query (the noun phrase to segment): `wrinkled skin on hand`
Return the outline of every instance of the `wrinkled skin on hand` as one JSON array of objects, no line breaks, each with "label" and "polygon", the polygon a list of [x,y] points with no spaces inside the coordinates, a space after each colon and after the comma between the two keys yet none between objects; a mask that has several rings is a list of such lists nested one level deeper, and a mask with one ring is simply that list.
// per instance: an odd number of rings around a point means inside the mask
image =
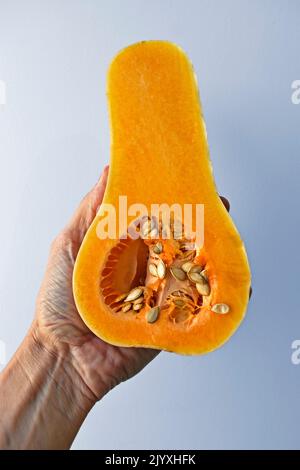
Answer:
[{"label": "wrinkled skin on hand", "polygon": [[37,312],[34,324],[37,338],[51,352],[62,356],[64,360],[68,360],[72,366],[74,386],[79,386],[84,389],[85,395],[92,401],[97,400],[117,384],[132,377],[154,358],[159,351],[142,348],[131,348],[117,347],[109,344],[96,337],[86,326],[79,315],[73,298],[72,283],[73,270],[77,254],[86,232],[93,220],[104,196],[108,173],[108,167],[106,167],[99,181],[83,200],[70,221],[64,229],[53,242],[51,249],[45,276],[37,300]]}]

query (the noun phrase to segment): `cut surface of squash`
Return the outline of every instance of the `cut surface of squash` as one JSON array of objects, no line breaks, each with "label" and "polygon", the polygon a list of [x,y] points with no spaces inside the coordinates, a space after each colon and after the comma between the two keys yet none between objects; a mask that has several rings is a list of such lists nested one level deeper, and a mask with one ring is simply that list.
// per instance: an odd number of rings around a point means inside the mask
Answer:
[{"label": "cut surface of squash", "polygon": [[[211,351],[222,345],[235,331],[244,317],[249,299],[250,271],[244,246],[240,236],[217,193],[213,177],[204,122],[195,75],[191,63],[181,48],[167,41],[145,41],[128,47],[120,52],[113,61],[108,72],[108,96],[111,130],[111,158],[108,182],[102,205],[86,235],[76,260],[73,279],[74,298],[79,312],[86,325],[99,337],[114,345],[162,349],[184,354],[199,354]],[[197,231],[188,232],[182,215],[187,207],[195,207],[198,203],[203,208],[202,237],[197,237],[199,228],[192,219],[192,225]],[[116,234],[105,237],[109,208],[114,208]],[[152,217],[153,205],[171,209],[169,214],[166,208]],[[131,212],[124,221],[124,195]],[[183,211],[174,211],[174,204]],[[147,214],[138,209],[142,205]]]}]

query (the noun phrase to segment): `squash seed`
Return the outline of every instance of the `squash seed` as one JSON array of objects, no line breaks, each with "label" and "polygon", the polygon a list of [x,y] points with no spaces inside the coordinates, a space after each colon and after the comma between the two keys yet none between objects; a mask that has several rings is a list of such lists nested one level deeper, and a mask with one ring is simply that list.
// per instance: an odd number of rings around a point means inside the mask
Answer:
[{"label": "squash seed", "polygon": [[184,272],[188,273],[190,270],[194,265],[194,263],[190,261],[186,262],[181,266],[181,268]]},{"label": "squash seed", "polygon": [[142,303],[137,304],[133,305],[133,309],[134,311],[138,311],[143,307]]},{"label": "squash seed", "polygon": [[181,307],[183,307],[185,305],[185,301],[180,299],[174,299],[173,302],[176,306]]},{"label": "squash seed", "polygon": [[153,239],[158,238],[158,232],[157,228],[153,228],[148,234],[147,237]]},{"label": "squash seed", "polygon": [[228,305],[223,303],[217,303],[212,306],[211,309],[214,313],[221,314],[226,314],[228,313],[230,309]]},{"label": "squash seed", "polygon": [[132,306],[131,303],[129,303],[131,302],[127,303],[122,307],[122,312],[125,313],[129,311],[129,309],[130,311]]},{"label": "squash seed", "polygon": [[201,273],[201,272],[203,269],[203,267],[199,265],[195,264],[194,263],[189,272],[190,273]]},{"label": "squash seed", "polygon": [[[204,275],[203,277],[201,273],[200,275],[199,282],[199,284],[203,285],[208,284],[208,282],[204,277]],[[200,274],[198,273],[191,273],[194,274]]]},{"label": "squash seed", "polygon": [[187,249],[187,250],[188,251],[184,251],[182,256],[184,257],[182,258],[187,258],[191,256],[194,256],[195,254],[195,250],[190,250],[185,246],[181,246],[181,250],[185,250]]},{"label": "squash seed", "polygon": [[154,323],[157,319],[160,312],[160,307],[158,306],[156,306],[152,308],[147,312],[146,319],[148,323]]},{"label": "squash seed", "polygon": [[204,296],[208,296],[210,293],[210,287],[209,285],[206,281],[202,283],[196,283],[196,288],[200,295]]},{"label": "squash seed", "polygon": [[158,277],[158,271],[156,265],[154,263],[150,263],[149,266],[149,271],[152,276],[157,277]]},{"label": "squash seed", "polygon": [[197,272],[193,272],[189,271],[187,274],[189,279],[194,283],[202,283],[203,278],[204,279],[201,275],[201,274]]},{"label": "squash seed", "polygon": [[149,219],[145,221],[142,226],[141,231],[144,237],[147,237],[149,234],[154,228],[154,221]]},{"label": "squash seed", "polygon": [[186,273],[180,268],[176,267],[171,267],[170,270],[171,273],[175,279],[180,281],[184,281],[186,277]]},{"label": "squash seed", "polygon": [[143,303],[144,299],[143,295],[142,297],[141,295],[140,297],[133,301],[133,303],[134,305]]},{"label": "squash seed", "polygon": [[206,270],[204,270],[206,269],[202,270],[200,274],[208,281],[208,274]]},{"label": "squash seed", "polygon": [[132,289],[127,296],[125,300],[128,301],[133,301],[140,297],[142,295],[143,291],[144,290],[138,287],[133,289]]},{"label": "squash seed", "polygon": [[165,263],[161,260],[160,260],[157,266],[157,274],[160,279],[164,279],[166,275],[166,267]]},{"label": "squash seed", "polygon": [[163,246],[161,242],[158,242],[153,248],[154,253],[157,254],[161,254],[163,250]]},{"label": "squash seed", "polygon": [[121,294],[116,298],[114,302],[119,302],[123,300],[127,297],[128,293],[125,293]]}]

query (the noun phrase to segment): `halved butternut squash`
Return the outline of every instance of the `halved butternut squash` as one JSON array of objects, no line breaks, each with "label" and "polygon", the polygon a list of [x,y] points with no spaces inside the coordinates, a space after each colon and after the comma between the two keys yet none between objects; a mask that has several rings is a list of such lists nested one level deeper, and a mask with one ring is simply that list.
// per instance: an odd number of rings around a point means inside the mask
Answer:
[{"label": "halved butternut squash", "polygon": [[[83,242],[76,261],[73,282],[74,296],[79,313],[86,324],[97,336],[114,345],[155,348],[186,354],[197,354],[209,352],[223,344],[235,331],[244,317],[248,303],[250,284],[250,272],[244,245],[231,219],[219,197],[214,183],[205,127],[193,68],[183,51],[177,45],[164,41],[148,41],[135,44],[121,51],[112,62],[108,75],[108,95],[111,129],[111,158],[108,182],[102,205]],[[180,216],[192,205],[192,230],[186,231],[185,219]],[[193,211],[196,204],[204,209],[201,229],[194,219],[201,212]],[[153,204],[163,209],[152,216]],[[128,218],[124,214],[124,200],[129,210]],[[116,220],[106,229],[115,214]],[[180,212],[173,211],[174,203]],[[146,214],[139,207],[148,210]]]}]

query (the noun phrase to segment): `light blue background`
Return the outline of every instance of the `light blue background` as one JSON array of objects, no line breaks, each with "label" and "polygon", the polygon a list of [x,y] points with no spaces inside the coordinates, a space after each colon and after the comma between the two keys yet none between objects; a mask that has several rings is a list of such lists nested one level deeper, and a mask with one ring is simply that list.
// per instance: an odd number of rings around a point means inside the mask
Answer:
[{"label": "light blue background", "polygon": [[220,192],[230,198],[233,217],[246,243],[253,273],[253,295],[246,319],[236,335],[220,350],[204,357],[184,357],[163,353],[137,377],[113,390],[90,414],[72,447],[89,449],[108,448],[299,448],[300,367],[291,364],[291,342],[300,338],[299,175],[300,106],[291,103],[291,82],[300,78],[300,1],[190,0],[25,1],[0,0],[0,78],[7,84],[7,104],[0,107],[0,207],[1,212],[0,317],[0,339],[6,342],[8,359],[20,343],[33,316],[35,299],[44,271],[50,242],[63,226],[81,198],[94,183],[109,157],[109,138],[105,91],[105,77],[109,62],[120,48],[142,39],[166,39],[177,42],[186,50],[195,66],[199,82],[215,175]]}]

